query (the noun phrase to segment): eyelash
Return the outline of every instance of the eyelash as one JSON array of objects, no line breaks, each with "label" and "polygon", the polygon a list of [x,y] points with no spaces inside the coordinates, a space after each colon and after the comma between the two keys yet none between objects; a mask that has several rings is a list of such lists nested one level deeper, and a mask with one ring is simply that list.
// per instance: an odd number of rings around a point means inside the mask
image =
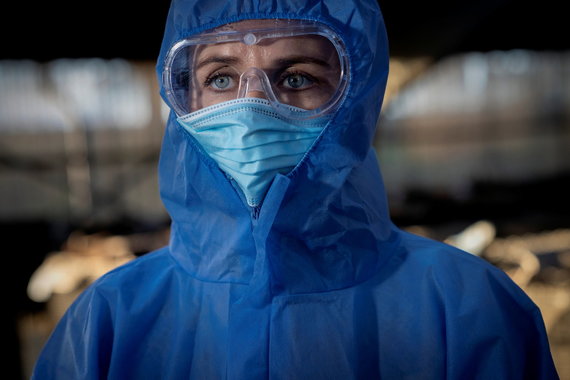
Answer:
[{"label": "eyelash", "polygon": [[209,87],[213,81],[215,81],[217,78],[225,76],[231,77],[231,74],[226,73],[218,71],[217,71],[206,78],[203,84],[204,87]]},{"label": "eyelash", "polygon": [[[286,78],[293,75],[298,75],[303,76],[307,78],[314,84],[318,84],[318,80],[314,77],[308,73],[293,69],[289,70],[285,69],[279,76],[279,85],[281,85]],[[233,76],[228,73],[221,71],[217,71],[206,78],[203,84],[204,87],[209,87],[217,78],[226,76],[231,77]]]},{"label": "eyelash", "polygon": [[288,76],[297,75],[303,76],[309,79],[312,83],[317,84],[318,80],[316,78],[309,74],[295,69],[290,69],[292,70],[287,70],[283,71],[280,75],[279,83],[281,84]]}]

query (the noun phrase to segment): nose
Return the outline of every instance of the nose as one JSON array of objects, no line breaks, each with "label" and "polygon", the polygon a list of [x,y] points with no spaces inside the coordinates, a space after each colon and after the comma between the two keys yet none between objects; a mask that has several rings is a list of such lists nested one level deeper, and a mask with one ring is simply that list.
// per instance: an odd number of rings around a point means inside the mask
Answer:
[{"label": "nose", "polygon": [[265,92],[257,90],[250,90],[252,91],[247,91],[246,96],[246,97],[253,98],[267,99]]},{"label": "nose", "polygon": [[252,97],[264,99],[268,99],[264,86],[262,82],[266,77],[265,73],[261,70],[256,68],[251,68],[243,73],[240,78],[240,82],[238,92],[238,97],[242,98],[245,97]]}]

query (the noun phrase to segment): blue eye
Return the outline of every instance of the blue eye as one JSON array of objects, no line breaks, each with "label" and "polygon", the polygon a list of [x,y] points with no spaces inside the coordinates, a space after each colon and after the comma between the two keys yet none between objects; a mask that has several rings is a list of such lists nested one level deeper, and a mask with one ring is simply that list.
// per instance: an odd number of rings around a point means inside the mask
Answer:
[{"label": "blue eye", "polygon": [[303,89],[312,85],[313,81],[306,76],[301,74],[294,73],[286,76],[283,82],[283,84],[286,88],[295,89]]},{"label": "blue eye", "polygon": [[227,89],[231,84],[231,79],[229,76],[225,75],[220,75],[212,79],[210,84],[216,89],[220,90]]},{"label": "blue eye", "polygon": [[205,87],[209,87],[216,91],[220,91],[227,90],[232,88],[234,84],[234,80],[231,75],[223,73],[215,73],[211,75],[205,80],[204,85]]}]

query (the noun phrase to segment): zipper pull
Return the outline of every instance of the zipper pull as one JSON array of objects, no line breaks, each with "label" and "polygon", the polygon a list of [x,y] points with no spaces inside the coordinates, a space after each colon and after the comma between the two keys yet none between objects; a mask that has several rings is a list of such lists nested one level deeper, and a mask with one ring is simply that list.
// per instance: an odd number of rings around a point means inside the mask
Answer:
[{"label": "zipper pull", "polygon": [[251,213],[253,220],[257,220],[258,219],[261,207],[259,204],[258,206],[256,206],[252,207]]}]

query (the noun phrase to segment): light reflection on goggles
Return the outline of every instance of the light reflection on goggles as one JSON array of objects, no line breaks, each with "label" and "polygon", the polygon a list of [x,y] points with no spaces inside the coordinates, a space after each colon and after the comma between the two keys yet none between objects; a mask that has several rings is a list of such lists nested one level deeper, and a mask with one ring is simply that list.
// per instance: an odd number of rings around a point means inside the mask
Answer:
[{"label": "light reflection on goggles", "polygon": [[[167,97],[179,117],[209,106],[238,98],[251,97],[266,98],[277,112],[287,117],[304,119],[316,117],[334,111],[342,98],[348,79],[348,62],[343,43],[330,28],[315,22],[288,20],[248,20],[225,26],[206,33],[179,41],[172,47],[167,56],[163,73],[163,80]],[[291,106],[299,108],[294,111]]]}]

